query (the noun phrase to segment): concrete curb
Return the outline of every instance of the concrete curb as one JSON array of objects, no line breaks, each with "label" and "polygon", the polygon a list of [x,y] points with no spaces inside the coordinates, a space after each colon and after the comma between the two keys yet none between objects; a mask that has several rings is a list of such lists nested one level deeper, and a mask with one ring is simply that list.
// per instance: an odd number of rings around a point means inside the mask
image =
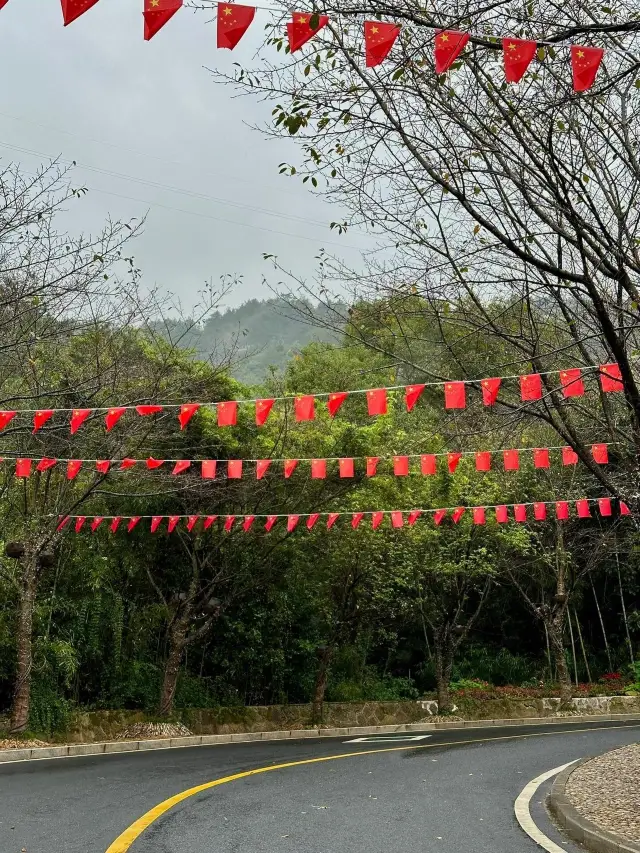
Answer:
[{"label": "concrete curb", "polygon": [[595,853],[640,853],[640,844],[623,839],[613,833],[603,830],[580,814],[571,803],[566,794],[566,785],[572,772],[592,758],[585,758],[569,767],[558,775],[553,785],[548,798],[549,809],[565,832],[571,839]]},{"label": "concrete curb", "polygon": [[135,752],[164,749],[221,745],[233,743],[261,742],[275,740],[357,736],[400,733],[410,733],[495,727],[502,727],[597,722],[636,721],[640,724],[640,714],[589,715],[570,717],[504,719],[405,724],[397,725],[258,732],[217,735],[208,735],[138,741],[122,741],[22,749],[0,750],[0,764],[25,761]]}]

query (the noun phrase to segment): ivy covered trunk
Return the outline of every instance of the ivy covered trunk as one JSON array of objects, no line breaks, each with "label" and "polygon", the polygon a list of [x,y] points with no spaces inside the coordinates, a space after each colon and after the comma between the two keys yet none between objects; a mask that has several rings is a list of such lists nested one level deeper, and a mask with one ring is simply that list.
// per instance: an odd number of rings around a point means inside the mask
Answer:
[{"label": "ivy covered trunk", "polygon": [[435,665],[435,671],[438,706],[438,713],[443,714],[451,713],[453,706],[450,691],[450,685],[453,667],[455,648],[447,626],[436,629],[434,633]]},{"label": "ivy covered trunk", "polygon": [[189,615],[185,613],[181,618],[177,619],[169,634],[169,653],[165,664],[163,682],[158,711],[160,716],[168,717],[173,713],[175,696],[180,668],[184,651],[187,644],[187,632],[189,624]]},{"label": "ivy covered trunk", "polygon": [[16,632],[17,659],[14,692],[11,713],[10,733],[15,734],[23,732],[28,728],[30,707],[32,668],[32,642],[33,620],[37,583],[37,564],[33,551],[27,549],[21,560],[20,594]]},{"label": "ivy covered trunk", "polygon": [[315,680],[312,704],[312,724],[320,724],[322,720],[322,713],[331,662],[334,650],[333,646],[328,645],[319,652],[319,660]]},{"label": "ivy covered trunk", "polygon": [[564,622],[565,608],[560,608],[554,614],[552,618],[546,625],[560,689],[561,707],[564,708],[569,704],[572,698],[572,688],[569,670],[566,659],[564,643]]}]

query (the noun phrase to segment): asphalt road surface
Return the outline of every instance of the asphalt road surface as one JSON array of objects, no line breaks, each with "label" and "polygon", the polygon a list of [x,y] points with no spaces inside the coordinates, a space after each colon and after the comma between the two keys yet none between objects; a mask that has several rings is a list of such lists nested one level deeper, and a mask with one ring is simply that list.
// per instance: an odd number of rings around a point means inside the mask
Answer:
[{"label": "asphalt road surface", "polygon": [[[60,759],[0,765],[0,853],[197,853],[419,853],[532,853],[539,849],[519,828],[513,814],[513,802],[527,782],[542,773],[567,762],[640,740],[640,726],[631,724],[568,724],[563,725],[453,730],[427,734],[420,740],[407,740],[409,735],[301,740],[189,748],[83,758]],[[216,780],[223,780],[170,806],[166,801],[186,791]],[[544,825],[547,820],[541,807],[534,804],[534,817]],[[141,832],[139,818],[156,808]],[[226,778],[252,770],[261,772],[235,779]],[[552,836],[554,832],[548,822],[542,828]],[[576,849],[569,843],[562,844],[568,852]]]}]

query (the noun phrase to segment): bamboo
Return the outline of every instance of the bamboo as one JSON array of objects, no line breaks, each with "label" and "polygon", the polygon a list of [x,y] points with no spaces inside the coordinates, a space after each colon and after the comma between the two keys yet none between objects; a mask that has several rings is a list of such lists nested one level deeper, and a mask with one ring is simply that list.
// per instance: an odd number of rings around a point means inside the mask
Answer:
[{"label": "bamboo", "polygon": [[610,649],[603,619],[601,610],[592,578],[590,576],[590,582],[602,631],[609,667],[609,672],[613,672],[613,667]]},{"label": "bamboo", "polygon": [[626,632],[626,636],[630,659],[630,661],[633,665],[634,661],[633,647],[631,639],[625,603],[621,576],[618,551],[616,546],[615,555],[621,602],[624,623]]},{"label": "bamboo", "polygon": [[574,608],[574,617],[576,625],[579,640],[581,648],[586,671],[588,682],[592,684],[592,679],[589,666],[584,644],[583,639],[582,633],[575,606]]},{"label": "bamboo", "polygon": [[571,617],[569,608],[567,608],[567,618],[569,626],[571,644],[573,661],[574,673],[575,684],[578,685],[579,681],[578,680],[577,661],[575,647],[574,636]]}]

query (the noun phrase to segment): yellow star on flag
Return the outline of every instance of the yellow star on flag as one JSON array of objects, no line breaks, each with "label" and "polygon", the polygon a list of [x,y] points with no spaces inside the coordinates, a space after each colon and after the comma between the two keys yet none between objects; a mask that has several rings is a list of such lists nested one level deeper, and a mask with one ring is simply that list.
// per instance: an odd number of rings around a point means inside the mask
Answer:
[{"label": "yellow star on flag", "polygon": [[150,0],[150,5],[155,8],[156,7],[160,6],[159,5],[160,0]]},{"label": "yellow star on flag", "polygon": [[584,52],[582,51],[578,51],[577,54],[578,58],[584,58]]},{"label": "yellow star on flag", "polygon": [[447,34],[442,34],[441,37],[440,36],[442,42],[446,42],[449,40]]},{"label": "yellow star on flag", "polygon": [[511,43],[510,42],[509,47],[508,45],[510,51],[515,50],[516,48],[515,44]]},{"label": "yellow star on flag", "polygon": [[223,10],[223,14],[226,16],[228,16],[232,14],[232,10],[228,7],[225,7]]},{"label": "yellow star on flag", "polygon": [[379,32],[379,28],[378,28],[374,26],[371,29],[372,34],[376,34]]},{"label": "yellow star on flag", "polygon": [[307,19],[303,17],[301,17],[298,19],[298,23],[305,24],[303,23],[307,23]]}]

